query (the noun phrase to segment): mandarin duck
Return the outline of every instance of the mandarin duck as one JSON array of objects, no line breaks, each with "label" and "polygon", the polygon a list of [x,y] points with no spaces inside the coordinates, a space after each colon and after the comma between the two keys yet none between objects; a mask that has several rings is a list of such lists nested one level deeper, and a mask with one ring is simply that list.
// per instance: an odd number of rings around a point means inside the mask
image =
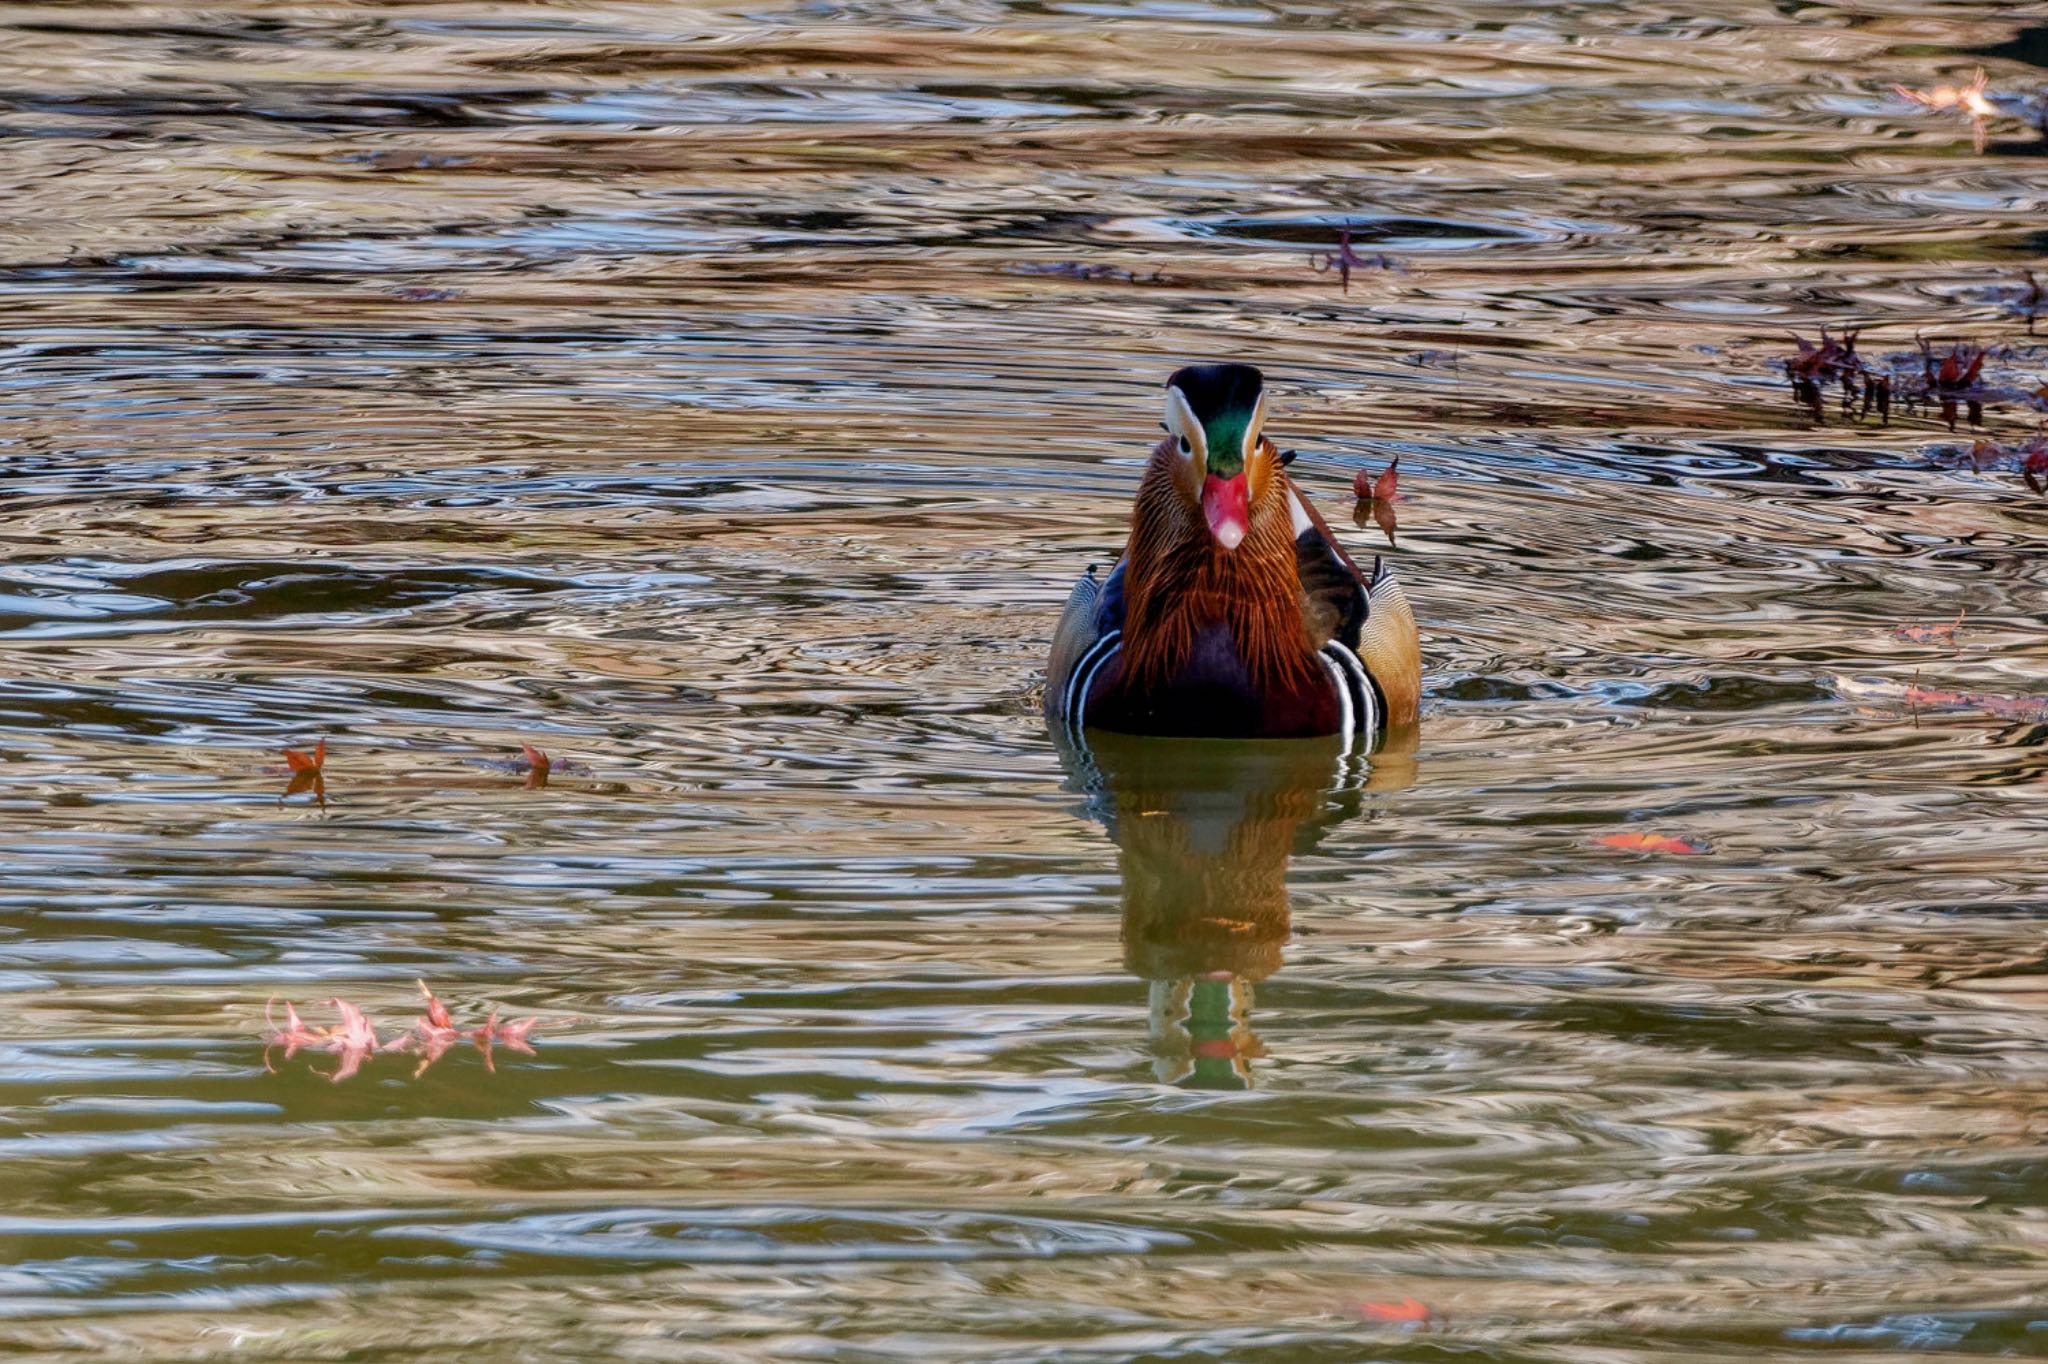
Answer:
[{"label": "mandarin duck", "polygon": [[1077,743],[1087,727],[1140,735],[1236,738],[1336,737],[1369,751],[1388,734],[1413,727],[1420,707],[1420,655],[1416,628],[1404,593],[1387,566],[1363,575],[1285,470],[1286,459],[1263,434],[1266,402],[1260,370],[1240,363],[1181,367],[1166,383],[1164,437],[1153,450],[1138,488],[1127,547],[1106,580],[1090,571],[1073,589],[1056,630],[1047,669],[1045,710],[1048,721]]}]

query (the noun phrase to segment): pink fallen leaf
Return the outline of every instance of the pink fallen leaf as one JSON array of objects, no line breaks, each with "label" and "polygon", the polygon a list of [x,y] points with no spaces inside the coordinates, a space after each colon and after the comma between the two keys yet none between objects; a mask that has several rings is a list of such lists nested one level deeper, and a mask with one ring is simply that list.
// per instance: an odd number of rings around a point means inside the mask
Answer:
[{"label": "pink fallen leaf", "polygon": [[2028,696],[2010,697],[1942,689],[1929,689],[1914,685],[1905,688],[1902,697],[1909,705],[1939,708],[1971,709],[2004,718],[2027,719],[2048,718],[2048,696]]},{"label": "pink fallen leaf", "polygon": [[381,1048],[375,1030],[361,1010],[347,1001],[337,997],[331,1001],[340,1017],[340,1023],[331,1031],[328,1049],[338,1056],[337,1070],[329,1077],[331,1081],[338,1082],[355,1074],[366,1059]]},{"label": "pink fallen leaf", "polygon": [[337,998],[331,1001],[340,1021],[323,1029],[308,1028],[291,1003],[286,1002],[284,1026],[278,1029],[272,1018],[271,1006],[266,1005],[266,1021],[274,1028],[267,1040],[265,1062],[268,1069],[270,1048],[284,1046],[287,1061],[300,1049],[330,1052],[338,1057],[338,1069],[327,1078],[337,1082],[356,1074],[365,1059],[380,1049],[377,1034],[362,1011],[347,1001]]},{"label": "pink fallen leaf", "polygon": [[535,1054],[529,1036],[541,1021],[533,1016],[500,1024],[494,1010],[482,1025],[466,1033],[423,980],[417,983],[423,998],[423,1012],[415,1018],[407,1031],[381,1043],[374,1025],[359,1007],[339,997],[330,1001],[340,1021],[326,1028],[309,1028],[289,1001],[284,1004],[284,1019],[281,1025],[274,1019],[275,998],[266,1006],[265,1019],[271,1030],[266,1040],[265,1065],[270,1070],[270,1051],[284,1046],[286,1060],[300,1050],[328,1051],[340,1058],[336,1071],[327,1077],[337,1082],[357,1074],[367,1059],[381,1052],[400,1052],[416,1057],[415,1079],[449,1050],[467,1039],[483,1052],[487,1068],[496,1071],[491,1049],[499,1043],[524,1054]]},{"label": "pink fallen leaf", "polygon": [[1956,619],[1948,624],[1903,626],[1893,630],[1893,637],[1907,642],[1927,643],[1938,642],[1954,642],[1965,614],[1959,609]]},{"label": "pink fallen leaf", "polygon": [[289,1060],[302,1048],[323,1049],[327,1040],[327,1032],[308,1029],[293,1005],[288,1001],[284,1002],[285,1020],[281,1028],[274,1023],[272,1012],[277,1000],[273,997],[266,1005],[265,1020],[272,1030],[266,1045],[265,1067],[270,1069],[268,1053],[271,1047],[284,1046],[284,1059]]},{"label": "pink fallen leaf", "polygon": [[415,1079],[462,1039],[463,1035],[448,1009],[423,981],[415,981],[422,995],[425,1012],[414,1020],[411,1030],[385,1045],[385,1050],[411,1053],[420,1059],[413,1073]]},{"label": "pink fallen leaf", "polygon": [[1310,254],[1311,267],[1319,274],[1335,270],[1340,274],[1343,290],[1347,294],[1353,270],[1382,269],[1398,274],[1406,272],[1397,260],[1382,253],[1363,255],[1354,252],[1351,245],[1351,227],[1347,224],[1340,226],[1340,240],[1336,250]]},{"label": "pink fallen leaf", "polygon": [[530,1055],[535,1053],[528,1041],[528,1035],[539,1022],[538,1018],[530,1017],[503,1024],[497,1022],[497,1012],[493,1010],[485,1023],[469,1035],[483,1054],[487,1069],[494,1071],[493,1045],[500,1042],[515,1051]]},{"label": "pink fallen leaf", "polygon": [[455,1031],[455,1025],[451,1014],[447,1008],[433,993],[422,979],[415,982],[421,992],[425,1004],[426,1012],[422,1020],[428,1028],[438,1031]]},{"label": "pink fallen leaf", "polygon": [[414,1031],[404,1034],[385,1045],[384,1050],[407,1053],[418,1057],[418,1063],[413,1072],[413,1078],[418,1078],[433,1064],[461,1040],[462,1034],[456,1030],[421,1031],[416,1025]]},{"label": "pink fallen leaf", "polygon": [[1832,681],[1837,692],[1847,699],[1858,702],[1902,704],[1912,708],[1973,710],[2004,719],[2023,720],[2048,720],[2048,695],[2028,695],[2010,696],[1928,687],[1876,679],[1837,676]]},{"label": "pink fallen leaf", "polygon": [[1640,832],[1625,832],[1600,836],[1595,841],[1604,846],[1629,851],[1662,853],[1678,855],[1702,854],[1708,851],[1706,847],[1666,835]]}]

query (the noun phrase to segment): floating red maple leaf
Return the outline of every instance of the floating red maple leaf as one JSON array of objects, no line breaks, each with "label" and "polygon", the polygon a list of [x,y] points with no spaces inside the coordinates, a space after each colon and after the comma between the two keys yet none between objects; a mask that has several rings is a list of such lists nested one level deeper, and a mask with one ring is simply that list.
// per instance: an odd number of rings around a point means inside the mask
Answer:
[{"label": "floating red maple leaf", "polygon": [[1368,476],[1367,470],[1359,470],[1354,477],[1353,492],[1359,500],[1393,501],[1398,499],[1398,455],[1376,478]]},{"label": "floating red maple leaf", "polygon": [[286,747],[282,751],[290,772],[302,773],[319,771],[324,764],[326,742],[323,736],[318,742],[311,754]]},{"label": "floating red maple leaf", "polygon": [[1872,370],[1855,351],[1860,328],[1846,328],[1838,338],[1823,325],[1817,345],[1794,333],[1796,353],[1782,362],[1797,400],[1808,407],[1817,421],[1824,419],[1823,385],[1834,382],[1840,386],[1843,415],[1848,416],[1859,398],[1863,417],[1875,412],[1888,425],[1891,396],[1891,379]]},{"label": "floating red maple leaf", "polygon": [[1431,1312],[1426,1305],[1411,1297],[1406,1297],[1398,1302],[1361,1302],[1355,1306],[1359,1315],[1369,1320],[1386,1323],[1418,1323],[1429,1319]]},{"label": "floating red maple leaf", "polygon": [[[324,1029],[307,1028],[291,1002],[285,1002],[285,1020],[283,1028],[274,1027],[266,1046],[266,1069],[270,1068],[268,1054],[271,1047],[284,1046],[287,1061],[300,1049],[332,1052],[339,1058],[336,1070],[327,1077],[336,1083],[357,1073],[364,1061],[380,1049],[375,1030],[361,1010],[345,1000],[335,998],[331,1002],[340,1021]],[[271,1022],[271,1007],[266,1005],[266,1022]]]},{"label": "floating red maple leaf", "polygon": [[288,769],[292,774],[287,786],[279,798],[280,803],[289,798],[312,790],[321,809],[325,809],[325,797],[323,768],[327,741],[322,737],[310,754],[286,747],[282,750]]},{"label": "floating red maple leaf", "polygon": [[415,1019],[409,1031],[385,1045],[385,1050],[412,1053],[420,1058],[414,1073],[415,1079],[448,1050],[462,1039],[462,1033],[455,1023],[450,1012],[422,980],[417,983],[423,997],[424,1013]]},{"label": "floating red maple leaf", "polygon": [[1981,425],[1987,392],[1979,385],[1987,353],[1984,347],[1968,342],[1952,342],[1947,354],[1937,362],[1932,348],[1924,338],[1918,338],[1922,359],[1924,390],[1921,396],[1938,402],[1943,418],[1951,431],[1955,429],[1959,402],[1965,407],[1971,426]]},{"label": "floating red maple leaf", "polygon": [[415,1018],[409,1030],[382,1044],[363,1010],[340,997],[331,1001],[340,1022],[322,1030],[307,1027],[290,1001],[285,1003],[285,1021],[280,1028],[272,1018],[272,1007],[266,1007],[266,1022],[272,1029],[266,1044],[266,1069],[271,1049],[282,1045],[287,1061],[300,1049],[330,1051],[341,1059],[336,1071],[327,1078],[337,1082],[355,1075],[367,1059],[382,1051],[416,1055],[415,1079],[450,1049],[466,1039],[474,1043],[484,1055],[487,1069],[496,1071],[491,1049],[496,1042],[527,1055],[535,1054],[528,1037],[541,1021],[532,1016],[500,1024],[494,1010],[482,1026],[465,1033],[448,1009],[422,981],[417,983],[423,997],[423,1013]]},{"label": "floating red maple leaf", "polygon": [[1387,537],[1390,545],[1394,543],[1398,522],[1393,503],[1401,499],[1398,489],[1398,455],[1375,479],[1362,469],[1354,475],[1353,492],[1358,501],[1354,514],[1354,523],[1362,527],[1368,515]]},{"label": "floating red maple leaf", "polygon": [[522,741],[521,747],[528,763],[528,775],[525,785],[530,789],[538,789],[546,787],[552,763],[547,754],[533,745]]},{"label": "floating red maple leaf", "polygon": [[1626,832],[1599,836],[1595,841],[1604,846],[1629,851],[1689,855],[1706,853],[1708,849],[1704,846],[1666,835],[1640,832]]},{"label": "floating red maple leaf", "polygon": [[531,1017],[500,1025],[494,1009],[485,1023],[470,1034],[471,1038],[482,1052],[487,1069],[494,1072],[493,1043],[502,1043],[513,1050],[526,1054],[535,1054],[526,1039],[539,1020]]}]

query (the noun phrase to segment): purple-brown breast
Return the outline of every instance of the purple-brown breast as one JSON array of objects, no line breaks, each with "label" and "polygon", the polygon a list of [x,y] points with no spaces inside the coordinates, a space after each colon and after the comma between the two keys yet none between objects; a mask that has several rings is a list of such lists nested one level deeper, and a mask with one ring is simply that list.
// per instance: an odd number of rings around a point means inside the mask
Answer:
[{"label": "purple-brown breast", "polygon": [[1320,667],[1272,680],[1254,679],[1227,626],[1217,622],[1198,631],[1182,663],[1170,673],[1142,689],[1126,684],[1122,656],[1095,681],[1084,708],[1088,724],[1130,734],[1195,737],[1242,738],[1314,737],[1338,733],[1342,714],[1335,684]]}]

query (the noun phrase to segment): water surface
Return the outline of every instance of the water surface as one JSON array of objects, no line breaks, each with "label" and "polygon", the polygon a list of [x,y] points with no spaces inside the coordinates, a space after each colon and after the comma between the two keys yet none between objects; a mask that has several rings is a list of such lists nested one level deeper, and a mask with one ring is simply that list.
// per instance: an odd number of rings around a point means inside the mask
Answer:
[{"label": "water surface", "polygon": [[[2048,507],[2012,474],[1928,454],[1966,441],[1927,417],[1815,423],[1776,371],[1790,332],[1865,322],[1872,356],[1910,352],[1915,331],[2014,344],[1999,366],[2048,379],[2048,357],[1984,293],[2044,255],[2048,159],[2012,125],[1974,156],[1967,129],[1888,94],[1988,67],[2000,88],[2038,88],[2048,56],[2022,5],[1897,0],[1843,5],[1133,3],[44,4],[0,9],[0,280],[9,316],[0,353],[0,813],[0,1341],[25,1358],[1231,1362],[1967,1358],[2048,1351],[2047,720],[1885,700],[1907,685],[2012,698],[2047,693]],[[1197,357],[1261,364],[1298,474],[1357,549],[1393,555],[1423,624],[1428,681],[1420,746],[1341,774],[1324,753],[1063,756],[1037,721],[1036,669],[1072,576],[1114,555],[1166,372]],[[421,977],[461,1012],[543,1016],[538,1053],[379,1059],[338,1085],[327,1057],[264,1060],[265,1000],[351,998],[388,1026],[411,1018]],[[1398,544],[1351,524],[1350,479],[1401,457]],[[326,804],[284,800],[281,749],[326,737]],[[1404,269],[1316,273],[1340,226]],[[1696,841],[1704,855],[1630,855],[1596,840],[1638,830]],[[522,742],[556,758],[545,788],[515,770]],[[2009,404],[1986,417],[2001,440],[2039,421]],[[1420,1328],[1375,1318],[1411,1297],[1433,1314]],[[1954,640],[1897,636],[1964,615]]]}]

